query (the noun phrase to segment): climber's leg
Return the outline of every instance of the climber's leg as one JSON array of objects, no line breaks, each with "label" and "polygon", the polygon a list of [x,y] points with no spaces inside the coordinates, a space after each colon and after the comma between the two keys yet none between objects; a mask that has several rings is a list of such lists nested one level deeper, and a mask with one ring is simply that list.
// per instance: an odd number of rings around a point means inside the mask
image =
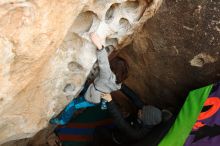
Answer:
[{"label": "climber's leg", "polygon": [[51,119],[50,122],[51,124],[55,124],[62,125],[67,124],[72,118],[76,110],[89,107],[95,106],[95,104],[90,103],[86,101],[84,97],[81,96],[81,97],[76,98],[71,101],[66,107],[60,115],[56,118]]},{"label": "climber's leg", "polygon": [[95,106],[96,104],[91,103],[85,100],[84,97],[83,98],[84,101],[78,102],[80,103],[75,104],[75,109],[79,109],[84,108]]},{"label": "climber's leg", "polygon": [[75,104],[74,102],[76,101],[72,100],[65,108],[59,116],[50,120],[50,123],[53,124],[63,125],[69,122],[73,115],[76,109],[75,108]]}]

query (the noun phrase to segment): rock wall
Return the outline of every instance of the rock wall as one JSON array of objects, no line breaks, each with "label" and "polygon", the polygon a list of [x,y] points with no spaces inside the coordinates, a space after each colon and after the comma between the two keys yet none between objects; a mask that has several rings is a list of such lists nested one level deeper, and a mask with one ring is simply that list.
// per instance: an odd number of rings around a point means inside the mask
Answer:
[{"label": "rock wall", "polygon": [[130,76],[126,83],[138,93],[147,104],[153,104],[162,108],[166,108],[179,109],[184,100],[187,95],[189,90],[201,87],[215,82],[220,80],[220,23],[220,4],[218,0],[184,0],[164,0],[159,10],[156,15],[146,22],[141,31],[135,33],[133,43],[128,46],[118,54],[129,60],[130,68],[131,66]]},{"label": "rock wall", "polygon": [[89,33],[94,31],[101,35],[104,44],[109,47],[109,52],[114,48],[119,49],[126,45],[131,41],[133,32],[140,28],[147,19],[154,15],[163,0],[134,0],[130,1],[124,0],[64,0],[1,0],[0,5],[0,100],[0,144],[12,140],[24,138],[33,136],[37,132],[48,125],[49,119],[59,113],[69,101],[71,101],[79,92],[96,59],[95,49],[88,37]]}]

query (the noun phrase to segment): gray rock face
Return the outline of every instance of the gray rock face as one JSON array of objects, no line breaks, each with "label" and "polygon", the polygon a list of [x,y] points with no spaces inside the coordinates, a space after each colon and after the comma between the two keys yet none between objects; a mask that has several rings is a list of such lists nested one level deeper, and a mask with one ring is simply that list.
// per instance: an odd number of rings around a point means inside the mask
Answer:
[{"label": "gray rock face", "polygon": [[138,92],[145,101],[150,104],[154,104],[164,108],[169,106],[178,107],[183,101],[190,89],[194,89],[217,81],[220,79],[220,15],[220,2],[217,0],[199,0],[195,1],[191,0],[186,1],[182,0],[172,1],[174,0],[164,0],[162,5],[156,15],[146,23],[141,31],[135,34],[133,44],[130,45],[119,54],[128,59],[131,67],[130,77],[127,83]]}]

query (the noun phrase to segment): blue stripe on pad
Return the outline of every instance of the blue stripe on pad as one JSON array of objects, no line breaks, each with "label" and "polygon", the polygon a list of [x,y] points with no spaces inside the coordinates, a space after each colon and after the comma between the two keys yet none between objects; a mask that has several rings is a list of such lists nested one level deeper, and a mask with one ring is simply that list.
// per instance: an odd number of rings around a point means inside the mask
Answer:
[{"label": "blue stripe on pad", "polygon": [[63,134],[76,135],[92,135],[94,131],[94,129],[92,128],[84,128],[86,129],[82,128],[78,129],[80,128],[60,128],[55,131],[57,132],[61,135]]}]

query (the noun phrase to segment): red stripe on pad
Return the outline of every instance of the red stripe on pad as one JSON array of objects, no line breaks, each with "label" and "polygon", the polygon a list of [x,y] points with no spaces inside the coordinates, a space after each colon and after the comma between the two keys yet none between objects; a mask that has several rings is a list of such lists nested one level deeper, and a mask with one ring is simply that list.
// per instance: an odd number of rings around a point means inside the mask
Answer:
[{"label": "red stripe on pad", "polygon": [[112,124],[113,120],[111,119],[108,119],[104,120],[91,123],[70,123],[66,125],[58,126],[58,128],[94,128],[98,126],[109,125],[107,124]]},{"label": "red stripe on pad", "polygon": [[58,136],[61,141],[91,141],[92,140],[92,136],[88,136],[76,135],[60,135]]}]

